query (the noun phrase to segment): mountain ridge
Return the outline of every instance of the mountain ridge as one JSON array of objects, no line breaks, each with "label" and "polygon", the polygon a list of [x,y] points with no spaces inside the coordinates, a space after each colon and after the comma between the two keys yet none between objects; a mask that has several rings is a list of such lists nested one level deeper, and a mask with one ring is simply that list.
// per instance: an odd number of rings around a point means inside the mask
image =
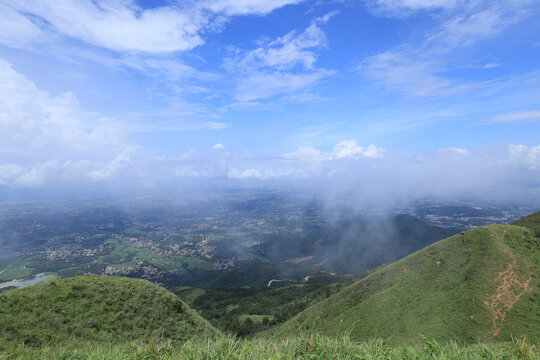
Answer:
[{"label": "mountain ridge", "polygon": [[380,267],[338,293],[305,310],[292,319],[269,332],[276,335],[299,329],[320,332],[331,336],[347,333],[355,340],[363,340],[373,337],[380,337],[392,343],[417,343],[421,341],[419,334],[439,340],[449,340],[458,338],[466,342],[500,340],[509,340],[513,336],[525,335],[537,342],[540,338],[540,327],[533,325],[540,320],[540,296],[538,275],[540,271],[540,241],[536,236],[535,230],[538,226],[539,212],[517,221],[518,225],[528,223],[527,227],[512,225],[492,225],[479,227],[437,242],[396,262]]}]

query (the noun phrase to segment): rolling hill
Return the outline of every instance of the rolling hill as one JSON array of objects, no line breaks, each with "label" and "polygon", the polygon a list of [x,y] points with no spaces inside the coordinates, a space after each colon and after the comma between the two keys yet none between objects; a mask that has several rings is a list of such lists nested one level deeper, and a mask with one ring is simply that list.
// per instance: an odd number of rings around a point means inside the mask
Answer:
[{"label": "rolling hill", "polygon": [[441,341],[457,339],[467,342],[509,340],[513,337],[526,336],[532,341],[539,342],[540,335],[540,240],[537,236],[540,225],[540,213],[535,213],[510,225],[494,225],[479,227],[437,242],[396,262],[371,271],[368,276],[352,284],[339,293],[307,309],[271,332],[278,335],[299,329],[319,332],[332,336],[348,333],[354,340],[362,340],[374,337],[383,338],[394,344],[409,344],[421,341],[421,335]]},{"label": "rolling hill", "polygon": [[81,276],[73,278],[59,279],[21,289],[12,290],[0,293],[0,342],[13,342],[31,345],[55,344],[82,341],[97,341],[115,343],[136,339],[141,340],[168,338],[179,340],[185,340],[195,337],[213,337],[220,333],[172,293],[145,280],[100,276]]}]

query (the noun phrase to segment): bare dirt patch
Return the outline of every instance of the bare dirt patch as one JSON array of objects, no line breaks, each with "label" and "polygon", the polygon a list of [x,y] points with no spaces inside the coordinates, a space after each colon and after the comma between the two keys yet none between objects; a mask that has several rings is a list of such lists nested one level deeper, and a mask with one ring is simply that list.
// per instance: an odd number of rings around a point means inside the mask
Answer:
[{"label": "bare dirt patch", "polygon": [[511,310],[523,294],[532,290],[530,283],[532,276],[532,272],[528,269],[526,279],[521,279],[516,272],[519,265],[517,259],[510,249],[505,249],[505,252],[511,256],[512,260],[509,264],[506,269],[498,273],[494,280],[497,287],[495,293],[482,302],[488,307],[492,315],[492,320],[493,324],[491,333],[492,338],[499,335],[504,323],[508,311]]},{"label": "bare dirt patch", "polygon": [[297,258],[293,259],[286,260],[283,262],[296,264],[312,260],[315,257],[313,256],[308,256],[306,257]]}]

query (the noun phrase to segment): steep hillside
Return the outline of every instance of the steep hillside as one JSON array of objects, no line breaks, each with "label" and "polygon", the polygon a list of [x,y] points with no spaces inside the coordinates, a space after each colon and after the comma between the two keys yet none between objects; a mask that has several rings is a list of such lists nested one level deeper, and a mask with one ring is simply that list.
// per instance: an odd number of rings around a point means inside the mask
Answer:
[{"label": "steep hillside", "polygon": [[12,290],[0,293],[0,342],[21,342],[32,345],[41,345],[48,342],[55,343],[66,341],[89,340],[115,342],[137,339],[158,339],[162,337],[185,340],[197,336],[213,336],[219,334],[217,330],[173,294],[163,288],[144,280],[99,276],[83,276],[56,280],[22,289]]},{"label": "steep hillside", "polygon": [[525,227],[530,229],[534,231],[535,235],[540,238],[540,211],[529,215],[514,222],[513,225]]},{"label": "steep hillside", "polygon": [[[532,341],[540,341],[540,241],[530,228],[508,225],[492,225],[473,229],[463,234],[458,234],[429,246],[401,260],[378,269],[346,288],[341,292],[309,308],[273,331],[276,334],[283,334],[299,328],[319,331],[332,336],[348,332],[353,339],[366,339],[372,337],[382,337],[395,344],[415,343],[421,340],[420,334],[443,341],[456,338],[465,341],[509,340],[513,336],[527,335]],[[534,229],[533,219],[538,219],[537,213],[527,220]]]}]

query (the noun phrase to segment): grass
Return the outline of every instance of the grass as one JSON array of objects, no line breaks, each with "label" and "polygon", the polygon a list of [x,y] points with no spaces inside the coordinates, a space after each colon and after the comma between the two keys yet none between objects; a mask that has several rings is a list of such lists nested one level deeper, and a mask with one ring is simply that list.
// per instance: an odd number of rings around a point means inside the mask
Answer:
[{"label": "grass", "polygon": [[16,260],[5,268],[0,272],[0,282],[9,281],[26,277],[32,275],[32,269],[27,267],[30,257],[23,256]]},{"label": "grass", "polygon": [[247,314],[243,314],[238,317],[240,322],[244,322],[248,319],[249,319],[254,323],[258,324],[263,323],[264,318],[267,318],[268,321],[272,321],[274,320],[274,316],[270,315],[259,315]]},{"label": "grass", "polygon": [[86,276],[55,280],[22,289],[12,290],[0,293],[0,342],[16,342],[38,347],[50,343],[69,343],[76,340],[97,341],[116,343],[137,339],[159,339],[163,337],[172,339],[185,340],[193,336],[214,336],[220,333],[177,297],[163,288],[144,280],[101,276]]},{"label": "grass", "polygon": [[322,359],[387,360],[409,359],[424,360],[432,359],[447,360],[479,360],[483,359],[518,360],[531,360],[540,358],[539,347],[530,344],[524,339],[515,339],[511,342],[494,344],[466,344],[455,342],[440,344],[432,340],[426,340],[421,344],[414,346],[392,346],[379,339],[374,339],[364,342],[353,342],[350,337],[330,338],[325,336],[305,333],[293,335],[279,340],[269,339],[239,339],[229,336],[224,336],[213,339],[203,338],[192,338],[186,342],[169,340],[153,341],[131,341],[119,344],[96,342],[75,342],[57,345],[48,345],[38,348],[22,344],[0,344],[0,360],[15,359],[36,359],[105,360],[188,359],[198,360],[233,359],[245,360],[252,359],[270,359],[274,360],[297,359],[324,360]]},{"label": "grass", "polygon": [[540,238],[540,212],[537,212],[530,215],[520,219],[514,222],[513,225],[515,225],[529,228],[535,232],[536,236]]}]

